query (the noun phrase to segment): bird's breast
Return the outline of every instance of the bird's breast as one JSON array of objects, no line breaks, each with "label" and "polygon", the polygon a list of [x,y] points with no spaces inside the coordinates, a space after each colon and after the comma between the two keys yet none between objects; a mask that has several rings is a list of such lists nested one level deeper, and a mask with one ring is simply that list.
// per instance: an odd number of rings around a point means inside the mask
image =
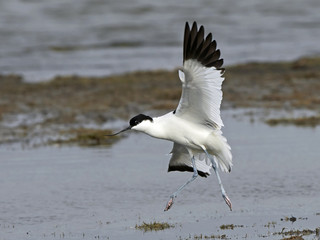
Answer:
[{"label": "bird's breast", "polygon": [[163,125],[162,130],[163,128],[162,134],[162,138],[168,140],[178,143],[187,147],[195,149],[199,149],[201,145],[205,144],[206,140],[212,131],[213,130],[209,129],[202,125],[178,119],[173,119],[170,121],[168,121]]}]

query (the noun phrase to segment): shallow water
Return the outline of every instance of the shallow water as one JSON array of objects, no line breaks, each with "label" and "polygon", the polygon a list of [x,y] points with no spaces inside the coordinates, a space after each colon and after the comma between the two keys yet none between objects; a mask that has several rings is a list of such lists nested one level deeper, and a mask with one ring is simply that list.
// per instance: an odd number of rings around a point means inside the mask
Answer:
[{"label": "shallow water", "polygon": [[[225,234],[232,239],[281,239],[282,235],[272,235],[272,233],[296,229],[314,229],[320,226],[320,193],[319,128],[299,128],[291,126],[270,127],[258,121],[250,122],[245,118],[234,118],[231,110],[223,112],[225,126],[224,133],[232,147],[234,158],[234,168],[230,174],[221,174],[227,192],[233,203],[233,211],[230,212],[221,197],[215,176],[199,178],[184,190],[168,212],[162,212],[170,194],[193,173],[166,173],[169,158],[167,154],[171,149],[171,143],[151,138],[142,134],[130,134],[111,148],[47,147],[32,149],[20,149],[16,147],[0,147],[0,239],[101,239],[188,239],[201,234],[209,236]],[[152,221],[163,221],[175,224],[175,228],[157,232],[144,232],[134,229],[135,225]],[[222,224],[244,225],[233,230],[220,230]],[[297,222],[281,221],[281,218],[296,216]],[[316,239],[314,234],[304,239]]]},{"label": "shallow water", "polygon": [[61,1],[46,0],[0,0],[0,73],[10,73],[21,74],[29,81],[45,80],[57,75],[71,74],[86,75],[106,75],[142,69],[146,70],[163,68],[172,69],[182,64],[182,39],[185,21],[197,21],[205,26],[207,32],[213,32],[226,64],[231,64],[256,60],[270,61],[289,60],[308,55],[319,54],[320,22],[320,5],[318,0],[288,0],[280,1],[238,0],[212,1],[205,0],[195,1],[186,1],[170,0],[154,1],[140,0],[128,1],[124,0],[118,1],[68,0]]}]

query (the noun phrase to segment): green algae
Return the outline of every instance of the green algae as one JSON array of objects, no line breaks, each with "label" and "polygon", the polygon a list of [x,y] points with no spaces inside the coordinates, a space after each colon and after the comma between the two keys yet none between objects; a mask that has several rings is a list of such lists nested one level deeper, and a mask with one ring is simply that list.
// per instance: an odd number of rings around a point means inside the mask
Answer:
[{"label": "green algae", "polygon": [[245,227],[242,225],[226,224],[226,225],[224,224],[220,226],[220,229],[223,230],[231,229],[232,230],[235,228],[240,227]]},{"label": "green algae", "polygon": [[199,234],[201,235],[196,235],[192,238],[196,240],[205,239],[228,239],[227,235],[225,234],[220,235],[216,235],[212,234],[213,235],[209,235]]},{"label": "green algae", "polygon": [[281,125],[292,125],[306,127],[304,126],[314,127],[318,125],[320,125],[320,116],[311,116],[309,117],[290,118],[275,118],[269,119],[265,121],[268,125],[272,126]]},{"label": "green algae", "polygon": [[158,231],[167,229],[172,228],[175,226],[166,222],[159,222],[153,221],[155,222],[148,223],[144,222],[140,225],[136,225],[135,228],[139,230],[143,230],[144,232],[151,231]]},{"label": "green algae", "polygon": [[[177,106],[181,93],[181,84],[176,70],[172,71],[141,71],[112,76],[103,77],[57,76],[50,81],[32,83],[24,82],[20,75],[0,75],[0,126],[2,130],[0,134],[0,144],[10,141],[17,142],[24,141],[29,142],[33,139],[20,138],[21,132],[25,136],[30,136],[42,134],[46,135],[46,132],[59,132],[63,136],[57,140],[62,144],[79,141],[90,143],[87,145],[100,145],[103,141],[99,137],[90,135],[74,134],[74,138],[64,140],[64,133],[59,130],[62,126],[67,131],[77,128],[81,129],[87,123],[96,124],[96,128],[110,121],[121,119],[126,120],[138,113],[155,110],[162,111],[174,110]],[[227,67],[224,75],[226,79],[223,84],[224,99],[222,103],[222,108],[247,108],[281,109],[285,107],[291,109],[305,109],[318,110],[320,102],[320,57],[309,57],[290,62],[264,63],[249,63]],[[271,125],[284,124],[291,124],[299,126],[318,126],[320,121],[319,116],[299,119],[270,119],[266,122]],[[14,128],[6,127],[6,122],[14,122],[16,117],[18,122],[19,116],[28,114],[39,116],[43,119],[35,123],[26,121],[21,124],[16,124]],[[11,132],[12,137],[3,135]],[[49,144],[48,140],[44,140],[43,144]]]},{"label": "green algae", "polygon": [[107,134],[112,134],[111,130],[96,129],[88,128],[76,128],[72,129],[66,130],[60,132],[61,136],[65,136],[58,139],[51,141],[50,140],[50,144],[58,144],[60,145],[64,144],[68,144],[84,146],[94,146],[107,145],[111,145],[118,141],[118,140],[122,138],[122,136],[120,136],[106,137]]}]

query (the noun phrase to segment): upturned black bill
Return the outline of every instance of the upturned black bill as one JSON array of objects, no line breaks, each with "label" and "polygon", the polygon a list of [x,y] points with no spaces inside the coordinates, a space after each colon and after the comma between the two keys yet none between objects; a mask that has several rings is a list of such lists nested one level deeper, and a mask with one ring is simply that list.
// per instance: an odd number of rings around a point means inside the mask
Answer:
[{"label": "upturned black bill", "polygon": [[114,136],[126,131],[131,129],[131,126],[128,127],[116,133],[108,135],[104,135],[107,136]]}]

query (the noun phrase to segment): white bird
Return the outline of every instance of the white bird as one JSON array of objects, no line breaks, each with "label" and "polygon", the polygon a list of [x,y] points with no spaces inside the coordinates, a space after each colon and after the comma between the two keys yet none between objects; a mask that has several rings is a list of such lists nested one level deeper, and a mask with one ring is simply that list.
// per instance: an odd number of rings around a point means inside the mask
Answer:
[{"label": "white bird", "polygon": [[168,171],[189,171],[193,172],[193,176],[175,192],[171,196],[165,208],[165,211],[169,210],[178,194],[183,189],[199,175],[203,177],[210,175],[210,170],[212,167],[218,179],[223,198],[232,211],[232,204],[224,189],[218,172],[218,168],[225,172],[230,172],[232,165],[232,158],[231,149],[227,142],[226,138],[222,136],[221,128],[223,125],[220,115],[220,107],[222,99],[222,92],[221,87],[224,80],[223,74],[225,69],[221,68],[224,59],[220,59],[220,50],[216,48],[216,41],[212,39],[211,33],[204,38],[204,27],[202,26],[198,29],[195,21],[190,29],[188,22],[185,26],[183,53],[183,67],[179,68],[179,77],[182,83],[182,93],[177,109],[162,116],[156,117],[152,117],[141,114],[134,117],[130,120],[130,126],[123,130],[109,136],[113,136],[130,129],[142,132],[156,138],[168,140],[173,142],[172,155],[169,164]]}]

